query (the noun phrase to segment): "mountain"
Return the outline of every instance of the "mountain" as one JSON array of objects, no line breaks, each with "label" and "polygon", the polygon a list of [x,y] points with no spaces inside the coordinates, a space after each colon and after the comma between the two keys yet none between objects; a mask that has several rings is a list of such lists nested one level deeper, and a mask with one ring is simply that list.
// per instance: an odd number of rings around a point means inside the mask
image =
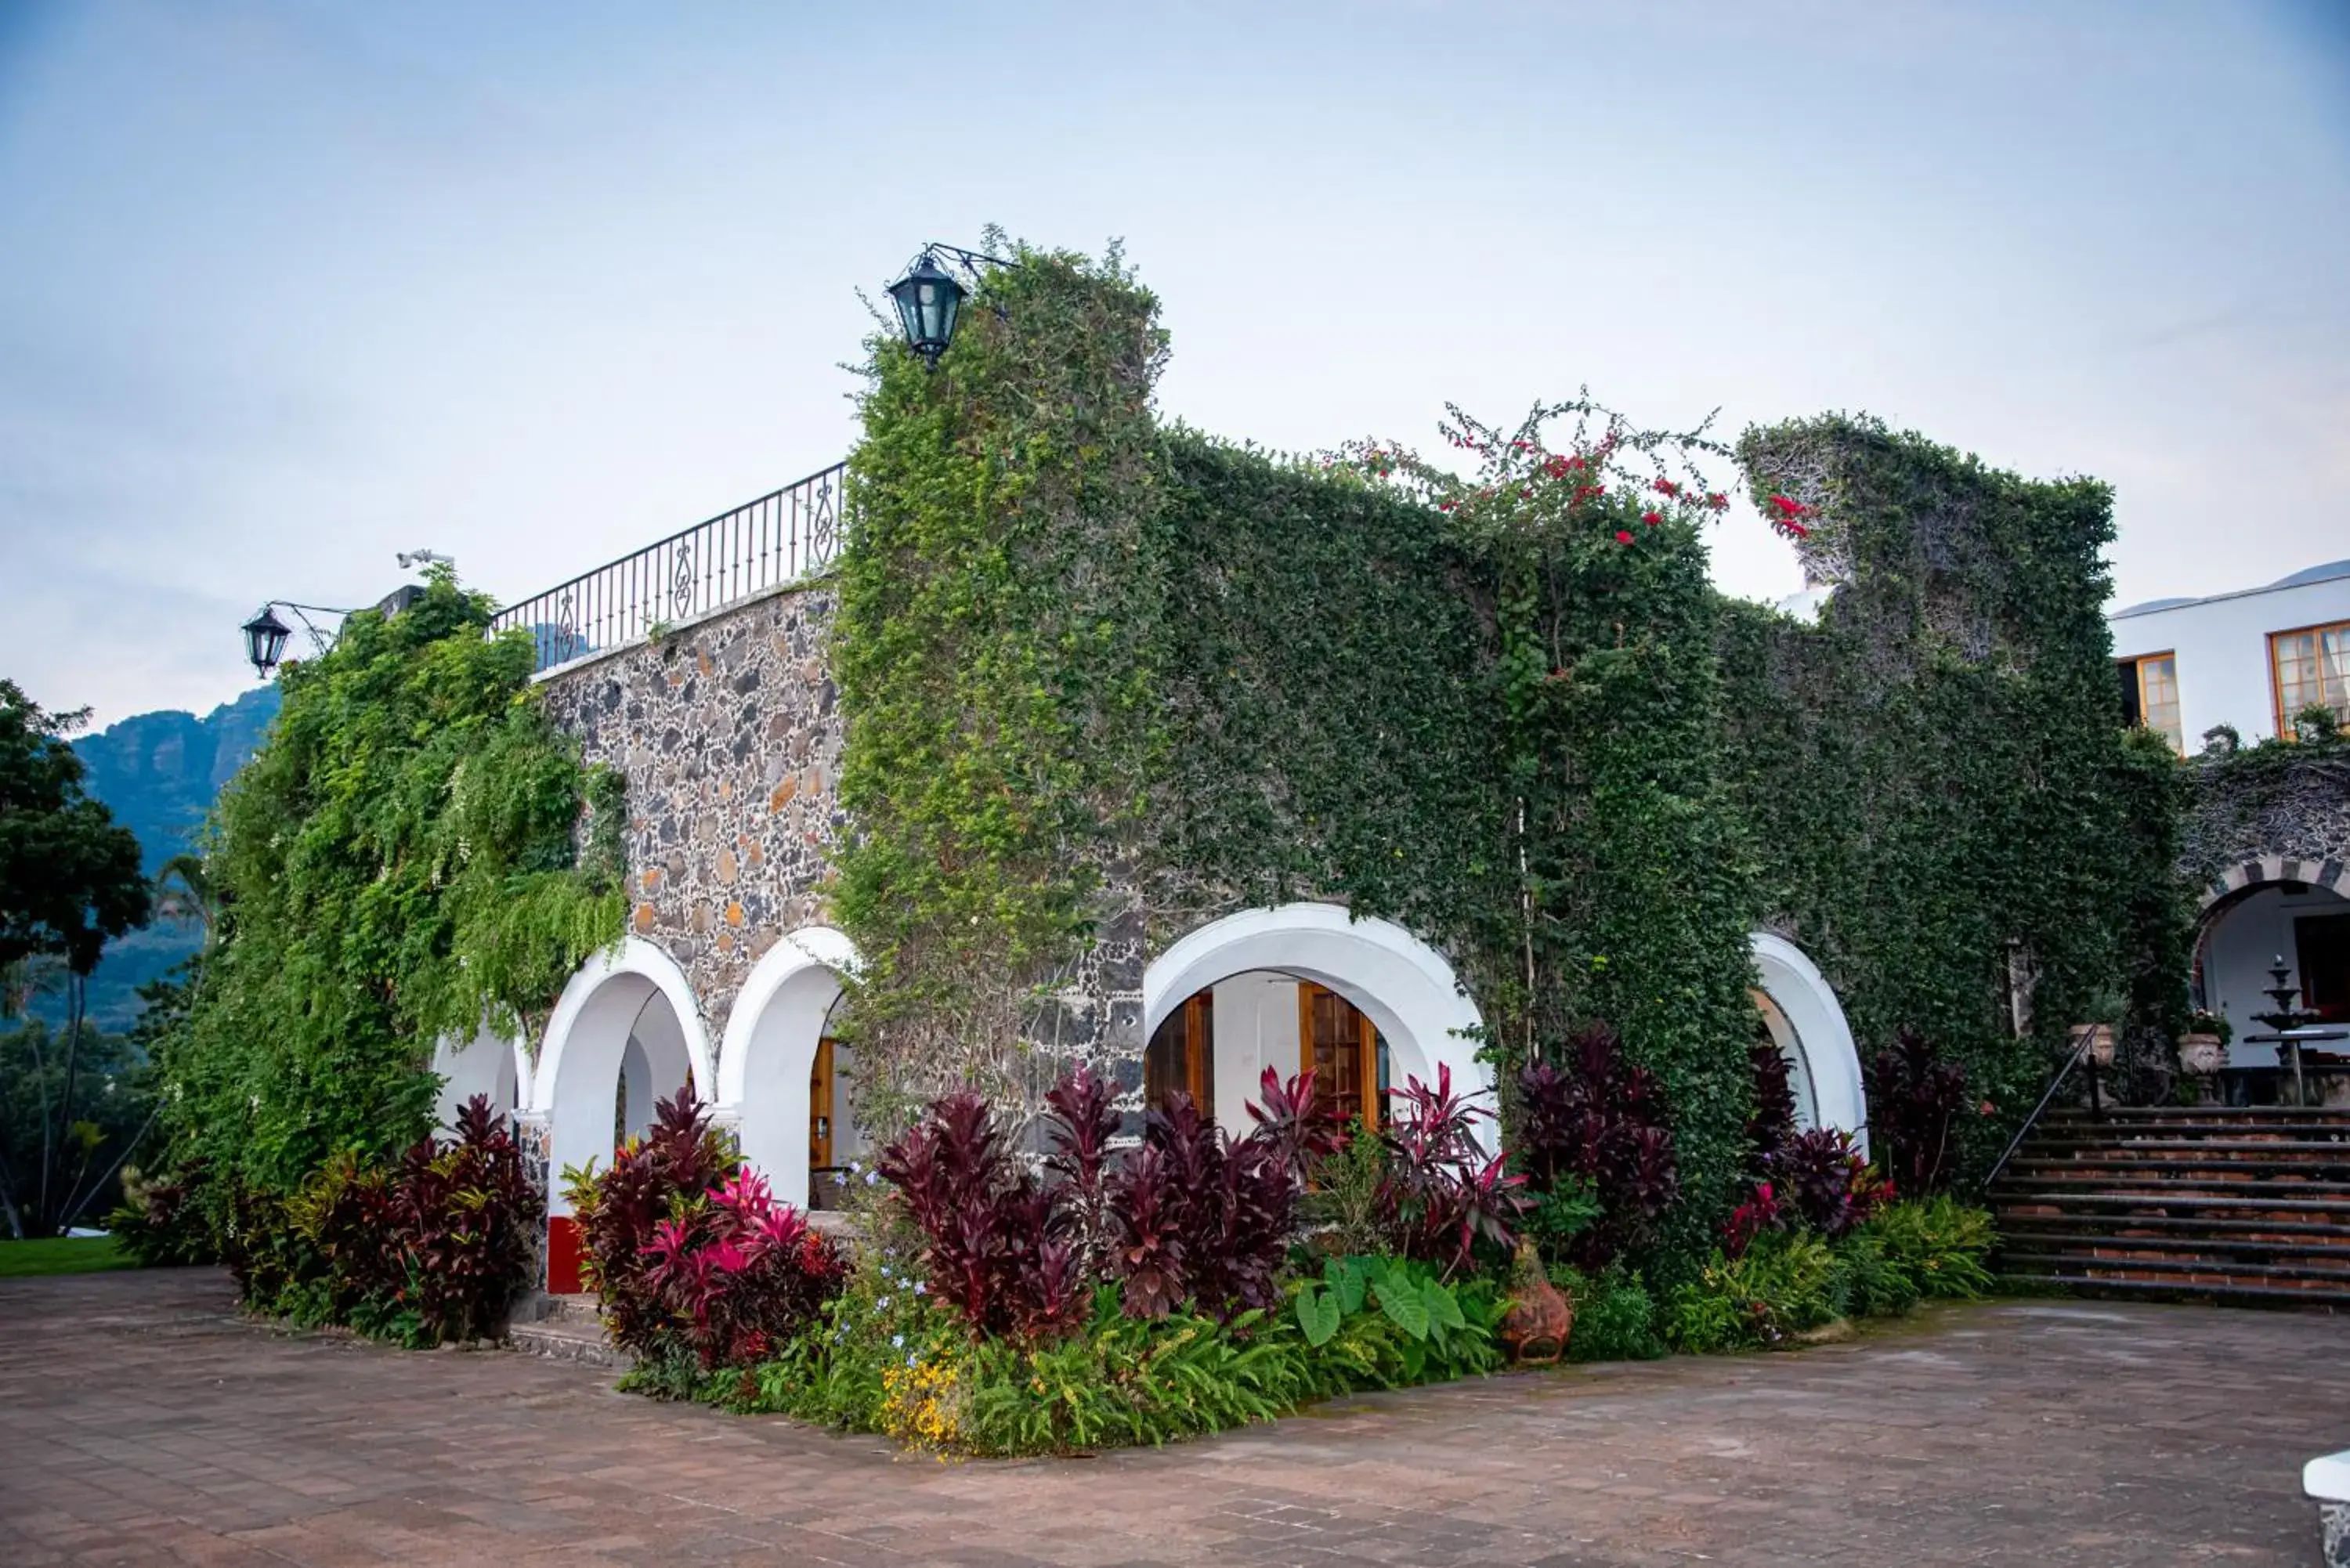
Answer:
[{"label": "mountain", "polygon": [[[72,742],[86,769],[85,788],[138,836],[150,876],[174,855],[190,850],[219,790],[258,748],[279,708],[279,693],[275,684],[262,685],[201,718],[186,711],[166,711],[136,715]],[[109,1031],[127,1029],[140,1012],[136,987],[160,977],[197,950],[201,938],[192,927],[161,919],[111,944],[90,982],[88,1002],[91,1022]],[[61,1003],[52,1001],[48,1010],[61,1012]]]}]

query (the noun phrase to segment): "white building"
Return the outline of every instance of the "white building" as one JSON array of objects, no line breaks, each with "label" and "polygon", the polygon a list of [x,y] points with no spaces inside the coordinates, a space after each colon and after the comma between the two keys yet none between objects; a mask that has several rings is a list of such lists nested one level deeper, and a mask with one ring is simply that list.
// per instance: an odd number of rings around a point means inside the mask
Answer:
[{"label": "white building", "polygon": [[2350,559],[2298,571],[2268,586],[2192,598],[2160,599],[2124,607],[2109,617],[2116,657],[2120,663],[2126,711],[2169,738],[2181,752],[2199,750],[2205,732],[2223,724],[2234,727],[2246,743],[2291,732],[2292,714],[2313,702],[2325,702],[2350,723]]},{"label": "white building", "polygon": [[[2245,744],[2294,733],[2293,716],[2314,703],[2324,704],[2350,729],[2350,559],[2299,571],[2271,585],[2195,598],[2169,598],[2127,607],[2109,617],[2125,715],[2163,734],[2184,753],[2199,752],[2214,728],[2232,726]],[[2350,1023],[2350,862],[2336,835],[2304,821],[2262,823],[2279,840],[2260,845],[2202,892],[2196,946],[2196,985],[2200,1004],[2227,1017],[2234,1029],[2233,1066],[2273,1067],[2274,1047],[2243,1044],[2244,1035],[2266,1032],[2252,1015],[2271,1010],[2269,966],[2282,960],[2302,989],[2302,1004],[2318,1010],[2328,1022]]]}]

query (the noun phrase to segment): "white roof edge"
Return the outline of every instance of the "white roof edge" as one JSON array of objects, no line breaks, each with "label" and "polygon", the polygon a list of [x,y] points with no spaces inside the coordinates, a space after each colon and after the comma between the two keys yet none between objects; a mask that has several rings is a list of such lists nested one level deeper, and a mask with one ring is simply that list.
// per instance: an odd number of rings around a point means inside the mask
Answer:
[{"label": "white roof edge", "polygon": [[2245,597],[2316,587],[2350,578],[2350,561],[2328,564],[2341,568],[2320,576],[2308,575],[2324,570],[2315,566],[2272,583],[2252,587],[2197,597],[2155,599],[2108,613],[2107,620],[2112,621]]}]

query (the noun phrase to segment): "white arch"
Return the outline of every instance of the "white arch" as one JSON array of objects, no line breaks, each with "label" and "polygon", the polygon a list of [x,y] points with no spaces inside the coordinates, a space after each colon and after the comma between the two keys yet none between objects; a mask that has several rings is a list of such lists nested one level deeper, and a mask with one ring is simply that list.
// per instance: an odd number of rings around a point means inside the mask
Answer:
[{"label": "white arch", "polygon": [[[1143,1038],[1147,1040],[1172,1009],[1196,992],[1248,971],[1274,971],[1312,981],[1342,995],[1370,1018],[1388,1044],[1396,1082],[1410,1075],[1432,1085],[1440,1065],[1450,1067],[1456,1093],[1482,1096],[1491,1109],[1492,1073],[1475,1055],[1480,1015],[1441,954],[1401,927],[1379,919],[1354,919],[1343,907],[1324,903],[1295,903],[1227,915],[1184,936],[1148,965],[1144,980]],[[1488,1147],[1493,1147],[1493,1123],[1481,1123]]]},{"label": "white arch", "polygon": [[840,977],[858,968],[857,950],[847,935],[830,927],[810,926],[784,936],[758,961],[739,992],[728,1018],[718,1059],[717,1096],[719,1116],[735,1123],[743,1158],[766,1176],[776,1197],[804,1209],[808,1202],[809,1090],[816,1054],[828,1015],[841,991]]},{"label": "white arch", "polygon": [[[623,1054],[633,1032],[655,1064],[683,1066],[704,1090],[714,1081],[713,1064],[691,989],[680,967],[654,944],[632,937],[590,959],[567,983],[550,1018],[536,1070],[531,1075],[528,1108],[549,1123],[549,1214],[568,1214],[559,1179],[562,1168],[595,1158],[609,1162],[615,1094]],[[666,1008],[647,1007],[658,995]],[[672,1086],[663,1083],[654,1087],[665,1096]]]},{"label": "white arch", "polygon": [[459,1044],[455,1036],[442,1036],[435,1042],[432,1070],[442,1079],[435,1109],[436,1126],[450,1127],[459,1108],[476,1095],[488,1095],[494,1108],[511,1114],[520,1107],[520,1085],[528,1080],[530,1073],[526,1044],[521,1036],[508,1038],[498,1034],[484,1025],[471,1040]]},{"label": "white arch", "polygon": [[1866,1107],[1861,1068],[1849,1027],[1832,988],[1811,961],[1794,944],[1776,935],[1757,931],[1750,940],[1762,988],[1784,1016],[1795,1037],[1793,1044],[1812,1086],[1814,1107],[1819,1125],[1848,1131],[1865,1158],[1867,1151]]}]

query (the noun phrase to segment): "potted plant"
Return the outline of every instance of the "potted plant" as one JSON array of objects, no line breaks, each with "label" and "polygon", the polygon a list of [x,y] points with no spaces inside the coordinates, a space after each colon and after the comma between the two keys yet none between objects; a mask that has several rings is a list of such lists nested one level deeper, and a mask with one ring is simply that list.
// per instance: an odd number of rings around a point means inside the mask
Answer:
[{"label": "potted plant", "polygon": [[2191,1016],[2188,1029],[2178,1041],[2178,1054],[2182,1072],[2199,1077],[2214,1076],[2226,1063],[2227,1046],[2232,1035],[2232,1026],[2224,1015],[2199,1008]]},{"label": "potted plant", "polygon": [[2092,994],[2082,1014],[2085,1021],[2072,1025],[2067,1033],[2076,1053],[2086,1045],[2085,1062],[2100,1070],[2111,1066],[2115,1058],[2116,1031],[2125,1013],[2125,1003],[2117,992],[2107,989]]}]

